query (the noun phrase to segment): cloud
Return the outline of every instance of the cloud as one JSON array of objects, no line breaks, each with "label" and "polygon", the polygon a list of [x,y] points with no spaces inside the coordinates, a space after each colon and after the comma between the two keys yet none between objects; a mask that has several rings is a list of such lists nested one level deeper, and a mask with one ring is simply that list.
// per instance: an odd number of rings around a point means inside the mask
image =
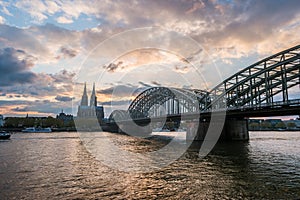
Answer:
[{"label": "cloud", "polygon": [[120,106],[124,105],[124,106],[128,105],[131,101],[131,99],[127,100],[123,100],[115,101],[110,101],[102,102],[100,103],[104,106],[109,106],[107,105],[111,106],[110,105],[116,106]]},{"label": "cloud", "polygon": [[37,23],[41,23],[46,19],[48,18],[46,14],[48,9],[46,4],[42,1],[37,1],[33,2],[25,0],[23,1],[18,1],[15,5],[16,7],[29,13],[33,19],[33,21]]},{"label": "cloud", "polygon": [[183,74],[187,73],[190,69],[190,67],[188,66],[175,66],[174,69],[176,72],[183,73]]},{"label": "cloud", "polygon": [[[1,88],[3,94],[6,94],[6,97],[14,99],[17,98],[28,99],[31,101],[34,99],[47,100],[51,99],[56,100],[62,102],[67,102],[73,95],[73,90],[74,84],[72,80],[75,75],[75,73],[65,70],[60,71],[60,72],[52,74],[38,73],[34,73],[34,78],[32,81],[25,84],[20,84],[15,81],[14,80],[11,84]],[[32,73],[34,72],[29,72]]]},{"label": "cloud", "polygon": [[27,54],[24,51],[12,48],[6,48],[0,50],[0,82],[0,86],[11,86],[16,84],[20,84],[31,83],[36,79],[36,75],[32,72],[31,73],[30,69],[33,65],[35,58]]},{"label": "cloud", "polygon": [[61,47],[60,50],[60,51],[62,54],[64,58],[71,58],[75,57],[78,53],[76,50],[65,47]]},{"label": "cloud", "polygon": [[29,107],[19,108],[21,107],[18,107],[11,109],[11,111],[18,112],[25,112],[29,111],[28,108]]},{"label": "cloud", "polygon": [[0,24],[4,24],[6,20],[5,19],[4,17],[0,16]]},{"label": "cloud", "polygon": [[123,85],[119,85],[117,86],[109,87],[105,89],[97,90],[97,93],[101,95],[101,94],[103,95],[107,95],[118,94],[118,96],[123,97],[127,97],[131,94],[138,89],[138,88],[134,86]]},{"label": "cloud", "polygon": [[73,23],[73,20],[70,18],[63,16],[61,16],[57,18],[57,22],[63,24],[68,24]]},{"label": "cloud", "polygon": [[[38,1],[0,2],[0,9],[4,17],[0,18],[0,44],[3,48],[0,52],[0,79],[1,93],[11,100],[17,98],[49,99],[54,101],[48,103],[68,103],[68,101],[60,101],[55,98],[77,96],[72,94],[74,73],[70,69],[83,56],[87,55],[92,49],[102,42],[118,33],[140,27],[157,26],[182,34],[196,41],[209,56],[202,60],[203,52],[195,50],[195,53],[176,58],[165,52],[151,49],[133,51],[121,56],[116,60],[113,56],[121,50],[134,47],[136,41],[148,41],[153,39],[163,47],[168,47],[185,48],[184,44],[166,37],[150,38],[154,35],[143,35],[141,40],[134,35],[124,41],[118,41],[109,48],[104,49],[108,52],[100,51],[94,54],[95,64],[88,69],[95,74],[96,67],[106,65],[107,72],[111,72],[108,81],[116,82],[122,73],[127,72],[135,73],[140,70],[140,77],[134,76],[134,83],[143,88],[168,84],[162,80],[167,76],[171,78],[166,81],[177,83],[174,74],[186,75],[194,71],[187,62],[197,63],[197,68],[205,62],[209,62],[210,56],[214,61],[219,59],[223,75],[231,74],[243,66],[236,67],[237,60],[241,60],[237,65],[245,65],[252,64],[257,59],[295,45],[299,44],[300,20],[300,5],[298,0],[290,0],[286,2],[269,0],[225,1],[210,0],[206,1],[185,1],[181,0],[151,1],[87,1],[79,0],[75,2],[69,1],[54,1]],[[143,90],[133,85],[120,84],[120,88],[110,87],[97,91],[106,98],[115,91],[121,94],[121,98],[130,99],[131,92]],[[26,21],[26,27],[19,28],[3,24],[3,22],[13,24],[10,16],[13,9],[30,14],[31,22]],[[99,24],[95,27],[82,30],[82,19],[96,19]],[[153,65],[167,63],[173,73],[162,72]],[[148,74],[143,71],[141,66],[150,65],[146,70],[157,72],[157,78],[148,78]],[[54,25],[46,22],[55,21],[62,24]],[[196,78],[190,78],[191,83],[195,85]],[[81,30],[68,30],[71,26]],[[65,70],[59,71],[59,66],[64,66]],[[7,68],[8,64],[15,68]],[[20,110],[24,107],[18,105]],[[73,23],[66,26],[65,23]],[[49,72],[50,66],[53,71]]]},{"label": "cloud", "polygon": [[120,67],[122,68],[124,67],[121,67],[123,63],[124,62],[120,61],[116,64],[115,63],[111,63],[107,66],[102,67],[104,68],[109,72],[113,72],[117,71]]},{"label": "cloud", "polygon": [[29,54],[39,59],[45,58],[45,57],[49,56],[50,51],[49,50],[46,46],[42,44],[39,40],[40,37],[28,29],[22,29],[2,24],[0,24],[0,44],[5,47],[11,47],[17,49],[21,49],[25,51]]},{"label": "cloud", "polygon": [[193,7],[186,11],[187,14],[193,13],[194,12],[205,7],[205,3],[201,1],[197,2],[194,2]]},{"label": "cloud", "polygon": [[35,25],[28,27],[24,28],[20,28],[14,27],[8,25],[0,24],[0,45],[7,47],[12,47],[16,49],[21,49],[25,51],[29,54],[37,58],[36,64],[42,64],[57,63],[60,58],[74,58],[80,51],[81,47],[82,33],[65,29],[51,24],[40,25]]},{"label": "cloud", "polygon": [[41,116],[57,114],[58,114],[63,108],[66,113],[72,113],[72,107],[69,102],[59,102],[47,100],[25,101],[27,100],[12,100],[6,101],[0,100],[0,112],[6,116],[24,116],[28,113],[31,116]]},{"label": "cloud", "polygon": [[[72,1],[48,1],[35,3],[30,1],[17,2],[16,7],[30,14],[33,18],[37,18],[43,21],[51,17],[58,18],[67,22],[71,20],[75,23],[79,16],[92,18],[96,18],[99,22],[99,26],[81,31],[75,31],[69,30],[49,24],[39,26],[35,25],[27,28],[20,29],[8,26],[0,28],[0,36],[4,45],[22,49],[39,59],[38,63],[49,62],[58,62],[56,52],[63,54],[60,58],[73,58],[80,53],[78,49],[87,52],[104,40],[115,34],[132,28],[150,26],[159,26],[179,32],[194,39],[207,50],[212,57],[219,58],[238,58],[259,52],[264,54],[273,53],[286,47],[292,46],[298,42],[296,37],[299,32],[297,26],[289,30],[284,28],[291,28],[292,21],[296,19],[295,24],[299,23],[298,11],[300,7],[298,1],[291,0],[284,4],[270,0],[261,1],[251,0],[246,2],[240,1],[226,1],[222,2],[216,1],[183,1],[179,0],[171,1],[134,1],[130,3],[121,1],[117,3],[113,2],[100,2],[96,1],[88,2],[78,0],[75,5]],[[113,72],[125,69],[128,65],[125,59],[122,65],[117,62],[107,65],[108,72]],[[71,44],[66,50],[72,51],[65,54],[60,51]],[[228,47],[232,47],[234,51],[227,51]],[[168,12],[157,12],[163,9]],[[222,51],[215,50],[222,48]]]},{"label": "cloud", "polygon": [[58,101],[66,102],[71,101],[75,98],[67,96],[57,96],[54,98]]},{"label": "cloud", "polygon": [[57,73],[53,74],[49,74],[49,75],[55,83],[64,83],[69,84],[67,83],[71,83],[74,81],[72,81],[74,77],[76,74],[73,72],[71,72],[67,70],[64,69],[62,70]]}]

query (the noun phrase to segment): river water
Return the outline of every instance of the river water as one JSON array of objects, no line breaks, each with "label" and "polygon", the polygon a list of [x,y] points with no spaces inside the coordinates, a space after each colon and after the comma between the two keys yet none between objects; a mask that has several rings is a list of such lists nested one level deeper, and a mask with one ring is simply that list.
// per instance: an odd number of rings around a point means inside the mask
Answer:
[{"label": "river water", "polygon": [[[182,156],[176,161],[170,165],[154,172],[142,173],[124,172],[113,169],[96,160],[87,150],[76,133],[66,133],[36,133],[32,134],[14,133],[9,141],[0,141],[0,199],[130,199],[300,199],[300,132],[250,132],[250,142],[242,142],[221,143],[215,146],[212,152],[203,159],[197,158],[200,143],[196,143]],[[149,139],[134,138],[124,135],[111,134],[111,139],[117,141],[116,144],[127,150],[140,152],[147,151],[153,147],[161,146],[167,144],[171,137],[153,137]]]}]

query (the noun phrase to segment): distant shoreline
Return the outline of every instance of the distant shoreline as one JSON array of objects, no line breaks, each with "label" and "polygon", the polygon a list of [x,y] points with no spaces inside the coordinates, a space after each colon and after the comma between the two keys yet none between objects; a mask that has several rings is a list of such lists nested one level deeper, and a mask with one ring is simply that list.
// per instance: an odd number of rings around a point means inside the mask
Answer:
[{"label": "distant shoreline", "polygon": [[[278,130],[274,129],[272,130],[249,130],[249,132],[273,132],[271,131],[280,132],[300,132],[300,129],[296,129],[292,130],[289,129],[285,130]],[[25,128],[6,128],[2,127],[1,126],[0,131],[5,131],[13,133],[14,132],[18,133],[22,133],[22,130]],[[77,132],[76,128],[60,128],[58,129],[52,129],[52,132]]]},{"label": "distant shoreline", "polygon": [[[56,129],[52,129],[52,132],[77,132],[76,128],[54,128]],[[0,131],[15,132],[22,132],[23,129],[24,131],[24,128],[8,128],[2,127],[1,126]]]},{"label": "distant shoreline", "polygon": [[298,130],[250,130],[248,131],[255,132],[268,132],[272,131],[275,132],[273,131],[280,132],[300,132],[300,129],[296,129]]}]

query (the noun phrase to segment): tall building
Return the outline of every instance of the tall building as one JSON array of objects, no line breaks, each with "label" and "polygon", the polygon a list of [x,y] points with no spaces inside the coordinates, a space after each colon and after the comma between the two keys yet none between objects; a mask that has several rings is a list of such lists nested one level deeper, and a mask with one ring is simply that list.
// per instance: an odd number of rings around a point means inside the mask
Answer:
[{"label": "tall building", "polygon": [[90,105],[88,105],[88,98],[87,93],[86,84],[85,82],[83,94],[82,96],[80,105],[78,107],[77,117],[82,118],[92,118],[96,117],[100,120],[102,120],[104,117],[104,111],[103,106],[97,106],[97,98],[95,90],[95,84],[93,84],[93,88],[90,100]]}]

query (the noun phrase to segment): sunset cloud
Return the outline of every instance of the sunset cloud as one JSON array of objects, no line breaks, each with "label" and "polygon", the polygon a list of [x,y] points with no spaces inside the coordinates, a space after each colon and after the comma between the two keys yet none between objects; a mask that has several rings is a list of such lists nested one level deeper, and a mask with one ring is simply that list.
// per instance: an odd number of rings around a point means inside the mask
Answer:
[{"label": "sunset cloud", "polygon": [[35,58],[27,54],[24,51],[11,48],[0,49],[0,72],[1,70],[0,77],[0,86],[9,86],[18,84],[31,83],[36,79],[36,74],[32,73],[30,69],[33,65]]},{"label": "sunset cloud", "polygon": [[[119,102],[118,106],[132,97],[130,93],[137,87],[160,86],[167,85],[177,87],[191,86],[198,87],[205,85],[212,87],[220,82],[213,68],[217,68],[225,78],[243,68],[265,57],[285,49],[299,44],[300,20],[300,4],[298,0],[276,1],[271,0],[225,1],[210,0],[188,1],[179,0],[127,1],[89,1],[79,0],[75,2],[70,0],[62,1],[58,0],[50,1],[0,1],[0,100],[1,112],[10,113],[21,113],[33,109],[36,114],[43,111],[38,107],[43,105],[39,101],[35,107],[30,104],[36,100],[48,100],[47,105],[51,108],[44,112],[54,114],[56,108],[66,105],[70,109],[69,100],[80,101],[81,90],[84,82],[101,82],[98,87],[99,101],[106,105],[112,101]],[[119,81],[123,81],[119,86],[120,99],[108,99],[116,88]],[[155,31],[146,33],[137,31],[144,27],[161,27],[161,31]],[[127,38],[118,38],[118,35],[131,31]],[[3,100],[18,101],[14,107]],[[201,83],[200,75],[207,79],[205,83]],[[198,48],[191,49],[192,40]],[[81,88],[73,92],[74,86]],[[183,36],[188,40],[182,40]]]}]

